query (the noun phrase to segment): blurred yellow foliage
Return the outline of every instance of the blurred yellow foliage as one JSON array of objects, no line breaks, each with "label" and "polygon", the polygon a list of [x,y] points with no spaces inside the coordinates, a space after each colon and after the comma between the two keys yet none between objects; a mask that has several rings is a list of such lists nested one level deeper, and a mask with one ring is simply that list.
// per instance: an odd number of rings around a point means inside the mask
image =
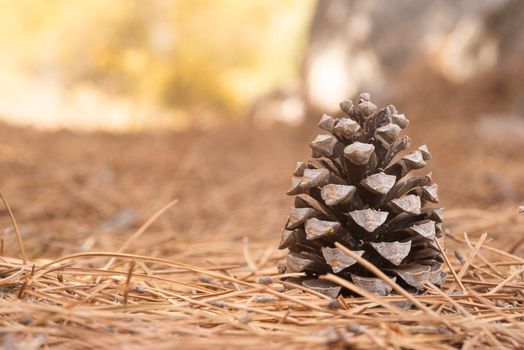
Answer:
[{"label": "blurred yellow foliage", "polygon": [[107,93],[155,104],[174,110],[191,112],[203,110],[237,115],[259,95],[296,78],[309,21],[314,5],[314,0],[283,0],[275,1],[253,0],[183,0],[175,1],[91,0],[87,1],[55,0],[42,1],[30,0],[0,0],[0,43],[2,50],[0,61],[2,71],[19,70],[35,79],[52,80],[67,88],[87,83]]}]

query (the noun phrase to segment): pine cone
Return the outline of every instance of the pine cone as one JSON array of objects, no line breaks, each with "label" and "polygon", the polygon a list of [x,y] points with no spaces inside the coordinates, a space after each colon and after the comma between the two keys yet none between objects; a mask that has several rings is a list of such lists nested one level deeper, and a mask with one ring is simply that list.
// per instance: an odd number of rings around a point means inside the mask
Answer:
[{"label": "pine cone", "polygon": [[410,171],[423,168],[431,156],[426,145],[400,158],[395,156],[410,146],[410,138],[398,135],[410,122],[391,105],[380,110],[371,102],[369,94],[362,93],[356,106],[350,101],[341,102],[340,108],[350,118],[339,118],[323,115],[318,126],[331,135],[318,135],[310,144],[313,160],[298,163],[293,175],[292,184],[287,194],[295,196],[294,204],[282,233],[279,249],[289,249],[286,267],[287,272],[304,272],[308,277],[300,281],[303,285],[335,298],[341,291],[341,287],[315,278],[322,274],[333,273],[377,295],[388,295],[391,291],[390,286],[373,275],[334,244],[338,242],[374,265],[398,283],[413,291],[421,290],[427,281],[441,285],[447,276],[441,270],[443,259],[435,240],[443,247],[442,222],[442,209],[426,207],[426,203],[438,203],[437,185],[432,182],[431,174],[420,176],[407,176]]}]

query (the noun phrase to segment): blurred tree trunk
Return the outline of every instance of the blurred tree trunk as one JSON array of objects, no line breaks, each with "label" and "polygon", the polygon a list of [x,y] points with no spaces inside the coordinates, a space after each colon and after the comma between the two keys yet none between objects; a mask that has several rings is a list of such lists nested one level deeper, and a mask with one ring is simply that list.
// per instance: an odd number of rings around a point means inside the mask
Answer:
[{"label": "blurred tree trunk", "polygon": [[524,0],[464,0],[459,2],[452,0],[400,0],[392,1],[368,0],[320,0],[317,5],[311,25],[309,41],[305,51],[302,72],[304,97],[309,110],[330,112],[336,110],[340,101],[354,96],[363,89],[379,96],[387,95],[391,88],[390,83],[396,74],[418,64],[427,65],[450,81],[463,82],[477,75],[516,61],[521,62],[524,49]]}]

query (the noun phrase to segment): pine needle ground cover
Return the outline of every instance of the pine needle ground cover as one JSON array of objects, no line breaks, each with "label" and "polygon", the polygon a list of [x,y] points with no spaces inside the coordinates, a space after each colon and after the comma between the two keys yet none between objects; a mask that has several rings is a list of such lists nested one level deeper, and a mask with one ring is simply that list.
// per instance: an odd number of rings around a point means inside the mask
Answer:
[{"label": "pine needle ground cover", "polygon": [[[282,279],[299,274],[281,275],[275,266],[286,259],[287,251],[277,250],[280,229],[291,202],[284,196],[295,160],[308,158],[307,144],[315,137],[316,130],[286,129],[255,131],[247,125],[238,125],[225,130],[176,134],[108,136],[103,134],[39,133],[31,130],[0,127],[1,187],[16,219],[19,235],[13,227],[9,212],[2,207],[0,218],[2,227],[0,270],[0,346],[9,349],[63,348],[72,349],[99,348],[255,348],[444,349],[521,348],[524,343],[523,248],[524,217],[517,209],[522,203],[524,161],[519,142],[495,144],[479,143],[468,121],[428,119],[423,128],[414,118],[416,113],[403,106],[412,123],[409,130],[414,144],[429,143],[433,157],[430,169],[441,187],[440,204],[446,208],[446,249],[442,269],[449,274],[441,289],[427,283],[422,294],[411,294],[398,284],[391,285],[392,295],[376,297],[329,273],[322,277],[356,291],[361,296],[332,298]],[[486,181],[485,175],[494,170],[508,182]],[[26,261],[20,253],[18,236],[25,247]],[[503,190],[510,186],[510,196]]]}]

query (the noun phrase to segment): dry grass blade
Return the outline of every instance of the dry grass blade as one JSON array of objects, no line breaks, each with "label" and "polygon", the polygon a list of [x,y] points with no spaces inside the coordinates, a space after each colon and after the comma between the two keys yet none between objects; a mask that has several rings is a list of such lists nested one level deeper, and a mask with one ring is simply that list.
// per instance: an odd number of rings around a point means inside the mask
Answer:
[{"label": "dry grass blade", "polygon": [[[487,237],[487,233],[484,233],[468,256],[460,270],[457,276],[457,280],[459,284],[462,284],[461,280],[464,275],[474,259]],[[455,283],[453,283],[449,289],[449,293],[450,292],[454,291],[455,287]]]},{"label": "dry grass blade", "polygon": [[467,291],[465,287],[458,276],[449,259],[442,246],[438,240],[434,238],[434,242],[442,254],[443,257],[445,262],[448,267],[454,278],[456,283],[460,286],[463,292]]},{"label": "dry grass blade", "polygon": [[[140,237],[160,216],[173,206],[178,203],[178,199],[174,199],[168,203],[159,210],[146,221],[136,232],[131,235],[117,251],[119,253],[125,251],[131,243]],[[105,266],[105,268],[109,268],[114,262],[114,258],[111,258]]]},{"label": "dry grass blade", "polygon": [[524,273],[524,268],[517,270],[510,274],[506,279],[502,281],[495,287],[487,293],[485,294],[487,295],[494,294],[496,293],[518,276],[520,275],[522,280],[522,277]]},{"label": "dry grass blade", "polygon": [[[8,211],[11,221],[15,230],[16,235],[20,252],[20,255],[25,265],[27,262],[27,258],[24,245],[18,226],[15,218],[10,206],[5,198],[2,193],[0,193],[0,197],[2,200],[5,206]],[[1,251],[3,252],[3,239],[2,242],[2,247]]]},{"label": "dry grass blade", "polygon": [[133,260],[130,264],[128,273],[124,286],[124,291],[123,304],[126,305],[127,305],[128,300],[129,288],[133,272],[134,269],[136,264]]}]

